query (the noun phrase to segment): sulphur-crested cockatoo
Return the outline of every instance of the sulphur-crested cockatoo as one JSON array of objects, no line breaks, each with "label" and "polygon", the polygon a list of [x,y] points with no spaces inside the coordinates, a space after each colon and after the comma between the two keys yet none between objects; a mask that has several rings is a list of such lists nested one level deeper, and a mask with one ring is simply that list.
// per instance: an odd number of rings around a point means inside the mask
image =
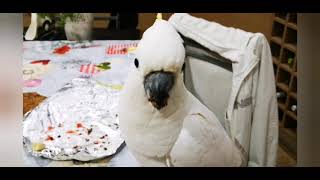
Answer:
[{"label": "sulphur-crested cockatoo", "polygon": [[119,109],[119,114],[120,128],[126,143],[130,151],[139,163],[143,166],[240,166],[243,161],[240,151],[227,133],[214,114],[207,108],[186,89],[183,80],[183,67],[185,55],[185,51],[182,39],[170,23],[164,20],[157,20],[150,28],[146,30],[136,50],[136,58],[133,63],[120,98]]}]

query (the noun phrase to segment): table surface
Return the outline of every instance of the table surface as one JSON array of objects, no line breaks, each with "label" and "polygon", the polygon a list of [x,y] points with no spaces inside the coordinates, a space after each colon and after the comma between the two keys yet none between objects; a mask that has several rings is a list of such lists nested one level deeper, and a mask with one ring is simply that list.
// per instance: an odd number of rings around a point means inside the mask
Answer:
[{"label": "table surface", "polygon": [[[24,114],[34,108],[46,98],[55,93],[74,78],[83,77],[87,77],[92,78],[104,84],[123,84],[127,75],[128,69],[133,62],[134,56],[128,52],[128,48],[137,46],[138,41],[93,41],[89,42],[51,41],[24,41],[23,66],[23,73],[24,85],[23,89],[24,97]],[[114,157],[109,157],[99,160],[89,162],[69,161],[52,161],[45,159],[37,158],[33,157],[26,153],[25,157],[27,165],[32,166],[101,166],[105,167]],[[109,62],[111,69],[103,71],[98,71],[95,69],[96,65],[105,62]],[[128,158],[127,150],[125,146],[121,152],[124,158]],[[40,83],[33,84],[29,82],[35,79],[39,80]],[[122,161],[122,166],[129,166]]]}]

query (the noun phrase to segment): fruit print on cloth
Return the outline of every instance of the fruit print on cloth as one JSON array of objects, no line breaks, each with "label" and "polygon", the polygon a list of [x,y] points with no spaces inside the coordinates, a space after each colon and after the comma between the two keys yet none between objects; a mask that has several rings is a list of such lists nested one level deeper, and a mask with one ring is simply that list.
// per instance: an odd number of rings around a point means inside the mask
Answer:
[{"label": "fruit print on cloth", "polygon": [[110,62],[103,62],[105,63],[101,63],[96,66],[101,70],[106,70],[111,69],[110,64]]},{"label": "fruit print on cloth", "polygon": [[35,60],[30,63],[26,64],[23,65],[22,74],[23,72],[23,86],[26,87],[36,87],[41,85],[42,81],[42,76],[48,72],[52,67],[52,64],[49,64],[50,60]]},{"label": "fruit print on cloth", "polygon": [[138,44],[137,43],[134,43],[130,44],[118,44],[110,45],[106,50],[106,54],[109,55],[124,55],[128,53],[131,49],[136,48]]},{"label": "fruit print on cloth", "polygon": [[46,65],[51,61],[49,60],[35,60],[37,61],[32,61],[31,64],[39,64]]},{"label": "fruit print on cloth", "polygon": [[102,45],[91,42],[89,42],[83,41],[85,42],[62,41],[58,41],[56,42],[51,43],[53,44],[49,44],[45,46],[45,49],[50,49],[50,52],[51,50],[53,54],[57,54],[61,55],[65,54],[73,49],[83,49],[99,47]]},{"label": "fruit print on cloth", "polygon": [[81,65],[80,70],[80,72],[93,75],[102,71],[109,70],[107,69],[111,69],[110,64],[109,62],[104,62],[106,63],[97,64],[99,65],[91,64]]},{"label": "fruit print on cloth", "polygon": [[40,85],[42,81],[41,79],[31,79],[27,80],[24,80],[23,83],[24,87],[36,87]]},{"label": "fruit print on cloth", "polygon": [[95,64],[88,64],[86,65],[81,65],[80,70],[80,72],[93,75],[94,74],[99,73],[101,70],[98,68],[97,68]]},{"label": "fruit print on cloth", "polygon": [[65,45],[64,46],[54,49],[53,53],[55,54],[59,54],[62,55],[70,51],[71,48],[69,46]]}]

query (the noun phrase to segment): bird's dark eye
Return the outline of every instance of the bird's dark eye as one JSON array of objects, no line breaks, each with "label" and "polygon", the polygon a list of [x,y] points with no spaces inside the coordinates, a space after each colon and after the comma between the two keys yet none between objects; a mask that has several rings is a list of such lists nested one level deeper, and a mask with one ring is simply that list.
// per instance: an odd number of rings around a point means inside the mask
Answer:
[{"label": "bird's dark eye", "polygon": [[135,58],[134,63],[137,69],[139,66],[139,62],[137,58]]},{"label": "bird's dark eye", "polygon": [[181,72],[184,72],[185,68],[185,62],[182,67]]}]

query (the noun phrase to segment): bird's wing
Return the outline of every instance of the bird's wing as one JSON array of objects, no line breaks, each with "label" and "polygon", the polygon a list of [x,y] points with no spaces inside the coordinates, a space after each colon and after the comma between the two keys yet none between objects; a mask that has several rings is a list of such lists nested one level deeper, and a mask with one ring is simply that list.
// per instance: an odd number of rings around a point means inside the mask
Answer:
[{"label": "bird's wing", "polygon": [[242,162],[242,158],[241,154],[239,150],[223,128],[216,116],[203,105],[197,101],[193,100],[192,103],[195,105],[190,109],[190,113],[186,117],[184,121],[183,128],[178,139],[175,144],[170,153],[170,161],[173,166],[240,166]]}]

